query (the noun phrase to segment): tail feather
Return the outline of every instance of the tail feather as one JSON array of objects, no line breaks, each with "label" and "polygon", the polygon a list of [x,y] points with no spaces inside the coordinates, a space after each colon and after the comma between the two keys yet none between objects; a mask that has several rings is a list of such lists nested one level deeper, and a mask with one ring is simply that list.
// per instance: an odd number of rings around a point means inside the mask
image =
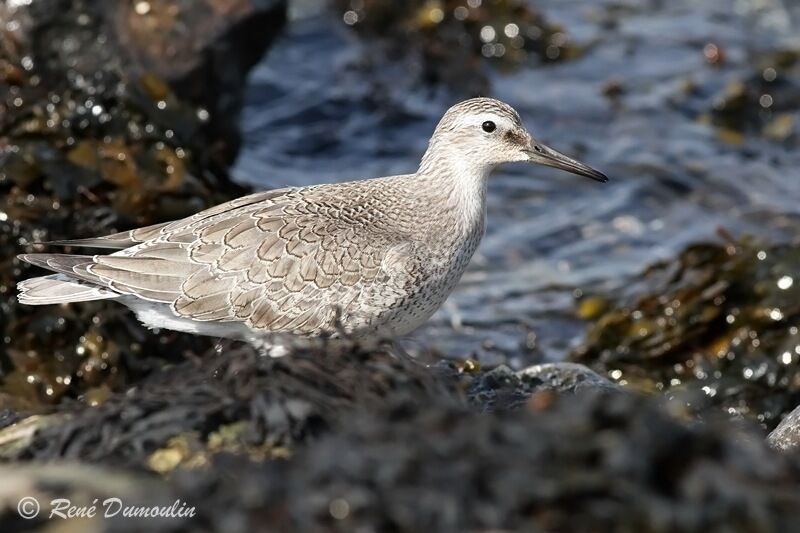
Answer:
[{"label": "tail feather", "polygon": [[79,271],[79,267],[91,265],[93,262],[93,257],[80,255],[62,254],[34,253],[36,254],[23,254],[16,256],[21,260],[39,267],[64,273],[70,274],[74,274]]},{"label": "tail feather", "polygon": [[51,241],[44,244],[63,246],[72,246],[94,248],[125,249],[145,241],[146,240],[157,237],[162,229],[168,226],[171,222],[166,222],[113,234],[95,238]]},{"label": "tail feather", "polygon": [[[134,295],[146,300],[164,303],[171,303],[177,298],[179,289],[184,279],[192,273],[192,267],[189,263],[171,262],[163,259],[145,257],[131,258],[120,255],[101,256],[37,253],[18,255],[19,259],[28,263],[57,272],[66,278],[47,278],[59,280],[58,291],[64,291],[64,295],[59,294],[57,301],[80,301],[110,298],[126,295]],[[20,289],[27,291],[20,294],[20,301],[41,303],[45,303],[56,289],[50,284],[42,287],[35,293],[41,296],[41,300],[35,300],[30,296],[32,289],[25,285],[20,285]],[[165,268],[163,274],[158,267]],[[71,287],[63,286],[66,281]]]},{"label": "tail feather", "polygon": [[18,300],[21,304],[34,305],[41,305],[89,301],[116,298],[122,295],[109,289],[70,278],[62,274],[55,274],[29,279],[18,283],[17,287],[19,291]]}]

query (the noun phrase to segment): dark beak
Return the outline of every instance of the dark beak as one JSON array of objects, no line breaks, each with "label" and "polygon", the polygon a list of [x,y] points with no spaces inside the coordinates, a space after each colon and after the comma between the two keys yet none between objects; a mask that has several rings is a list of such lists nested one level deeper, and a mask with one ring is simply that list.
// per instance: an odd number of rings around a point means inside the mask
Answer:
[{"label": "dark beak", "polygon": [[530,148],[525,150],[529,157],[529,162],[564,170],[571,173],[587,177],[600,182],[607,182],[608,178],[604,174],[545,145],[537,142],[531,144]]}]

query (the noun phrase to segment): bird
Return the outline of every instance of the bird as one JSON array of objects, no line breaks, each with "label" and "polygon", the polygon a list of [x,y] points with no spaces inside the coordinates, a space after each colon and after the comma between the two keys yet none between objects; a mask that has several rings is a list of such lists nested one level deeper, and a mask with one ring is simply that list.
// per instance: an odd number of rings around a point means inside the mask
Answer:
[{"label": "bird", "polygon": [[111,299],[130,308],[144,326],[245,341],[267,350],[282,335],[290,338],[369,337],[396,338],[407,335],[427,321],[453,291],[483,237],[486,225],[486,197],[490,173],[500,164],[519,162],[542,164],[606,183],[606,175],[541,143],[526,130],[517,111],[499,100],[483,97],[465,100],[450,107],[437,124],[416,173],[256,192],[184,218],[96,238],[58,241],[48,244],[116,250],[107,254],[26,253],[17,258],[56,273],[19,282],[18,299],[21,304],[40,305]]}]

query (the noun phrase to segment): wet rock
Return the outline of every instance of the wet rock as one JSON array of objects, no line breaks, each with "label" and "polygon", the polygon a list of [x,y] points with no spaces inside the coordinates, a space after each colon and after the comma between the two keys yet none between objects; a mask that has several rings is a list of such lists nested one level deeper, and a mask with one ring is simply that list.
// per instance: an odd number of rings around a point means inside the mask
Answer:
[{"label": "wet rock", "polygon": [[[288,531],[454,531],[535,528],[545,530],[708,531],[754,531],[791,530],[799,525],[796,510],[800,502],[800,465],[794,456],[773,453],[751,427],[714,421],[686,425],[665,413],[658,402],[633,394],[616,394],[599,378],[575,365],[560,368],[556,376],[571,375],[579,382],[597,383],[599,387],[566,387],[575,394],[551,394],[545,402],[536,395],[520,409],[484,411],[469,401],[470,376],[447,368],[431,369],[373,351],[309,352],[280,360],[260,358],[248,350],[226,350],[212,363],[187,362],[146,379],[137,388],[90,409],[77,404],[58,407],[71,418],[41,429],[17,457],[50,461],[46,467],[17,464],[16,486],[34,487],[47,497],[48,468],[62,468],[53,460],[91,461],[93,469],[77,466],[73,476],[61,476],[60,496],[83,492],[99,498],[112,479],[126,501],[165,505],[180,500],[198,511],[186,520],[147,522],[150,531],[250,531],[260,528]],[[544,365],[527,373],[544,381],[556,368]],[[104,522],[107,531],[131,530],[131,522]],[[496,369],[488,379],[497,381],[517,374]],[[0,510],[0,521],[14,519],[10,508]],[[169,475],[142,477],[143,470]],[[556,388],[571,380],[558,378]]]},{"label": "wet rock", "polygon": [[516,372],[504,365],[495,368],[476,377],[469,390],[469,397],[473,403],[486,409],[512,409],[522,407],[532,395],[539,393],[574,393],[578,391],[595,390],[621,391],[621,388],[584,365],[565,362],[558,362],[534,365]]},{"label": "wet rock", "polygon": [[522,370],[517,373],[522,380],[532,383],[537,380],[541,382],[541,387],[558,392],[566,392],[573,393],[589,389],[598,390],[621,391],[620,387],[609,380],[601,376],[589,368],[580,364],[564,362],[557,362],[534,365]]},{"label": "wet rock", "polygon": [[[103,116],[116,111],[103,103],[109,92],[128,92],[140,111],[165,121],[178,133],[202,135],[207,146],[207,157],[223,170],[232,162],[238,148],[238,117],[247,72],[263,54],[285,22],[286,0],[201,0],[145,0],[133,2],[72,2],[61,0],[44,0],[25,7],[12,8],[6,27],[14,24],[15,53],[1,62],[11,68],[19,86],[34,85],[41,87],[39,101],[44,101],[45,90],[61,98],[67,81],[71,89],[86,89],[87,99],[74,104],[86,108],[81,123],[90,126],[95,122],[109,122]],[[173,96],[196,107],[188,113],[199,113],[200,117],[185,114],[172,103]],[[12,108],[31,106],[21,94],[22,106],[12,103]],[[140,95],[119,83],[137,85]],[[194,126],[199,132],[183,131]]]},{"label": "wet rock", "polygon": [[701,120],[709,121],[720,129],[723,140],[736,138],[735,133],[758,133],[773,141],[791,142],[797,139],[793,126],[797,116],[796,112],[800,103],[800,86],[797,82],[797,75],[800,70],[800,50],[783,49],[760,53],[751,60],[751,72],[731,80],[712,97],[712,107],[707,115],[701,116]]},{"label": "wet rock", "polygon": [[771,447],[784,451],[796,451],[800,445],[800,407],[797,407],[785,417],[772,432],[768,435],[767,441]]},{"label": "wet rock", "polygon": [[65,423],[41,429],[19,457],[42,459],[69,458],[160,470],[171,469],[185,462],[204,463],[215,453],[235,450],[252,457],[269,457],[293,452],[296,447],[336,427],[357,411],[384,403],[383,397],[402,402],[439,393],[457,402],[460,376],[447,369],[436,371],[377,352],[356,349],[342,352],[333,347],[298,352],[287,358],[275,359],[261,357],[248,347],[240,347],[203,360],[187,361],[148,377],[126,393],[117,393],[92,409],[75,402],[58,406],[54,412],[70,417]]},{"label": "wet rock", "polygon": [[133,2],[115,2],[103,3],[104,15],[113,29],[124,54],[133,61],[138,72],[151,74],[167,83],[177,96],[209,112],[208,130],[215,134],[215,143],[224,142],[230,144],[225,153],[227,163],[232,162],[238,148],[238,118],[242,103],[245,78],[251,68],[261,57],[286,22],[287,0],[142,0]]},{"label": "wet rock", "polygon": [[515,0],[500,2],[465,2],[454,0],[435,2],[416,0],[409,2],[398,2],[382,0],[337,0],[335,4],[345,23],[371,43],[370,49],[393,60],[402,59],[416,81],[429,84],[441,83],[461,94],[474,95],[486,92],[488,85],[485,69],[487,61],[501,68],[512,69],[536,59],[547,63],[573,58],[582,53],[582,48],[571,42],[563,29],[545,21],[544,17],[529,4]]},{"label": "wet rock", "polygon": [[[163,440],[167,428],[179,421],[178,410],[193,420],[201,435],[207,431],[194,415],[205,416],[207,391],[218,388],[229,396],[231,380],[265,386],[266,373],[255,380],[223,368],[221,383],[211,380],[203,389],[190,373],[188,383],[174,390],[174,402],[160,420],[155,414],[161,391],[150,405],[146,396],[135,396],[123,412],[134,420],[123,417],[98,419],[112,435],[106,442],[95,440],[102,433],[85,425],[92,435],[79,456],[100,458],[109,476],[130,489],[125,498],[136,502],[149,493],[151,504],[171,504],[176,498],[196,508],[197,514],[186,521],[148,524],[149,531],[223,530],[234,532],[265,528],[283,531],[455,531],[533,528],[548,530],[705,531],[751,531],[790,530],[799,525],[795,509],[800,502],[800,465],[792,456],[773,453],[746,429],[725,424],[685,425],[664,414],[651,402],[635,395],[590,391],[552,397],[552,401],[531,403],[524,409],[480,414],[458,399],[457,390],[431,380],[421,387],[416,375],[404,384],[401,375],[409,371],[382,357],[359,358],[349,366],[320,359],[278,362],[238,359],[239,370],[249,375],[266,364],[295,366],[337,398],[326,401],[309,386],[306,399],[314,413],[324,404],[341,415],[326,419],[335,423],[317,432],[294,432],[295,443],[287,455],[254,459],[253,455],[232,451],[210,454],[189,437],[170,446],[179,457],[191,457],[162,481],[139,483],[141,451],[132,444],[137,438],[148,450]],[[266,434],[234,432],[252,448],[268,443],[270,431],[284,432],[279,420],[287,420],[287,397],[280,393],[283,381],[277,378],[237,415],[252,422],[270,420]],[[106,452],[115,435],[126,441],[113,456],[91,451],[91,440]],[[22,465],[23,478],[14,478],[38,487],[39,474]],[[61,490],[72,495],[85,476],[65,479]],[[381,393],[362,395],[350,386],[355,383],[340,371],[346,368],[363,388]],[[73,428],[68,446],[59,453],[70,457],[80,438]],[[217,424],[226,409],[217,409],[204,426]],[[106,530],[115,532],[126,524],[109,522]],[[284,390],[304,388],[296,379]],[[232,396],[228,408],[238,405],[242,397]],[[327,373],[338,368],[339,383]],[[90,494],[105,495],[101,485]],[[245,395],[256,392],[246,384]],[[188,402],[200,399],[197,409]],[[152,431],[160,425],[161,437]],[[124,473],[113,466],[125,465]]]},{"label": "wet rock", "polygon": [[0,412],[0,429],[4,428],[19,421],[21,417],[17,412],[7,408],[3,408]]},{"label": "wet rock", "polygon": [[169,360],[180,359],[185,352],[205,353],[213,341],[174,334],[151,335],[120,307],[97,302],[73,306],[19,307],[13,296],[17,281],[41,272],[15,260],[15,254],[43,249],[34,243],[62,238],[89,237],[185,216],[246,192],[228,179],[227,167],[237,149],[236,121],[246,72],[278,31],[283,20],[284,2],[267,0],[103,2],[44,0],[35,2],[11,2],[0,5],[0,261],[0,393],[31,404],[57,402],[63,397],[85,397],[88,403],[98,402],[105,388],[118,389]]},{"label": "wet rock", "polygon": [[644,391],[665,391],[669,396],[686,394],[693,398],[693,409],[700,411],[714,406],[723,408],[729,415],[752,418],[768,427],[774,427],[780,419],[800,402],[800,375],[797,364],[800,359],[800,285],[796,276],[800,269],[800,249],[795,245],[773,245],[745,239],[721,244],[700,244],[689,247],[677,259],[654,266],[632,285],[635,296],[619,301],[597,318],[584,345],[575,352],[574,358],[614,378],[618,382]]}]

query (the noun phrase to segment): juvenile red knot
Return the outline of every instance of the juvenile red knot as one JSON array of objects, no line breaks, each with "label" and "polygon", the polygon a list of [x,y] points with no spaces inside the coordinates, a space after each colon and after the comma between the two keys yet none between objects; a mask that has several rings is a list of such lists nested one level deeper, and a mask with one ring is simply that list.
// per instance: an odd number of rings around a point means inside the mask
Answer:
[{"label": "juvenile red knot", "polygon": [[93,239],[62,241],[53,244],[118,249],[109,255],[25,254],[19,258],[57,273],[20,282],[19,302],[34,305],[114,299],[131,308],[146,326],[244,340],[263,346],[278,334],[305,337],[348,335],[356,337],[399,337],[419,327],[439,308],[457,284],[485,231],[487,178],[497,165],[512,162],[532,162],[557,168],[604,182],[605,175],[538,142],[523,126],[516,110],[504,103],[487,97],[463,101],[448,110],[437,126],[417,171],[412,174],[260,192],[208,209],[187,218]]}]

